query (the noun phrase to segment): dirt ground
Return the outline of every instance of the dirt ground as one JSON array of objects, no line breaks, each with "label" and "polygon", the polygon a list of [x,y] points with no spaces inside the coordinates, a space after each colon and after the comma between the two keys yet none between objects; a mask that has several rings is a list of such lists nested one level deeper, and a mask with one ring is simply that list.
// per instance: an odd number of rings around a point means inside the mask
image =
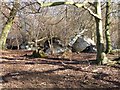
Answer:
[{"label": "dirt ground", "polygon": [[[70,60],[66,58],[57,58],[57,56],[49,56],[46,58],[31,58],[26,56],[26,54],[29,55],[33,52],[31,51],[13,50],[10,50],[6,51],[0,51],[0,87],[3,88],[118,88],[119,90],[120,86],[120,65],[113,66],[109,66],[97,65],[94,63],[96,54],[90,53],[86,53],[72,54],[72,60]],[[109,55],[107,56],[111,59],[118,57],[118,55],[116,54],[114,55]]]}]

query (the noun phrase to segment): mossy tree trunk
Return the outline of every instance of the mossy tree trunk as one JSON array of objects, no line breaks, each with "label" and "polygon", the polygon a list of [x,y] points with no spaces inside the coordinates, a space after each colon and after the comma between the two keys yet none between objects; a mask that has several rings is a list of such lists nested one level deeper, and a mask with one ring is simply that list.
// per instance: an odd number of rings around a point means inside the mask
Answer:
[{"label": "mossy tree trunk", "polygon": [[112,49],[111,43],[110,32],[110,9],[111,11],[110,6],[111,0],[107,0],[106,5],[106,17],[105,26],[105,30],[106,44],[106,51],[104,52],[109,53],[110,53]]},{"label": "mossy tree trunk", "polygon": [[[99,65],[100,64],[106,64],[107,62],[107,58],[104,52],[104,43],[103,34],[102,23],[102,19],[96,18],[95,16],[96,24],[96,28],[97,42],[97,55],[96,59]],[[100,17],[102,18],[101,11],[101,4],[100,0],[97,0],[97,2],[95,2],[95,6],[96,14]]]},{"label": "mossy tree trunk", "polygon": [[2,30],[0,37],[0,50],[1,50],[5,49],[6,41],[8,34],[12,26],[13,22],[18,10],[19,6],[19,0],[15,0],[14,3],[13,7],[10,12],[10,16],[9,16],[7,21],[5,25]]}]

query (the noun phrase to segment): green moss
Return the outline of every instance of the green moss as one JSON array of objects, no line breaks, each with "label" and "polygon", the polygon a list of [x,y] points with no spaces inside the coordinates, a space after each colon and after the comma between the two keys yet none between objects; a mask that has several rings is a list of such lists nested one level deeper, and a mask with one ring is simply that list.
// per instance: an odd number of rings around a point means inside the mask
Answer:
[{"label": "green moss", "polygon": [[43,51],[37,50],[35,52],[34,50],[31,56],[34,58],[46,58],[47,56]]}]

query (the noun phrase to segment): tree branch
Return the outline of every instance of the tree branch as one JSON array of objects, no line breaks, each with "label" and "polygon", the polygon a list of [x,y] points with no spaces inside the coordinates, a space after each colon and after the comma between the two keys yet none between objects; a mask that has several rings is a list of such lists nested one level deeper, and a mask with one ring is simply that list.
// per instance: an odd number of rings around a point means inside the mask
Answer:
[{"label": "tree branch", "polygon": [[24,9],[25,7],[30,6],[36,4],[36,2],[31,2],[33,3],[29,3],[19,9],[20,10]]},{"label": "tree branch", "polygon": [[91,2],[88,2],[91,6],[95,7],[95,4]]},{"label": "tree branch", "polygon": [[73,5],[79,8],[83,6],[85,6],[83,5],[87,2],[85,0],[83,4],[72,2],[54,2],[44,3],[38,0],[37,0],[39,5],[42,7],[49,7],[61,5]]},{"label": "tree branch", "polygon": [[4,12],[0,11],[7,19],[9,18]]},{"label": "tree branch", "polygon": [[100,15],[95,14],[91,9],[86,7],[87,6],[83,6],[84,9],[88,10],[89,13],[93,16],[99,19],[103,19],[100,17],[98,16]]},{"label": "tree branch", "polygon": [[61,5],[73,5],[77,7],[78,8],[82,7],[87,10],[88,10],[91,15],[99,19],[101,19],[101,17],[100,17],[96,14],[90,9],[86,7],[85,8],[86,2],[87,4],[89,0],[85,0],[82,4],[73,2],[54,2],[44,3],[38,0],[37,0],[39,5],[42,7],[49,7]]}]

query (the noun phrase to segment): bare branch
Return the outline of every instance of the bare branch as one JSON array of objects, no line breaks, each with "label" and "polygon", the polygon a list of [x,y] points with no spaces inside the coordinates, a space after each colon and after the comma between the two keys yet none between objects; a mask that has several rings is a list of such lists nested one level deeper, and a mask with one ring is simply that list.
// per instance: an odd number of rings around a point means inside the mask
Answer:
[{"label": "bare branch", "polygon": [[79,8],[83,6],[88,2],[86,1],[88,0],[84,1],[84,3],[80,4],[81,3],[69,2],[54,2],[44,3],[38,0],[37,0],[40,6],[43,7],[49,7],[61,5],[73,5]]},{"label": "bare branch", "polygon": [[95,7],[94,3],[90,2],[88,2],[91,6]]},{"label": "bare branch", "polygon": [[73,5],[77,7],[78,8],[82,7],[87,10],[88,10],[91,15],[99,19],[101,19],[101,17],[100,17],[96,14],[89,8],[85,7],[86,3],[90,2],[88,1],[90,0],[85,0],[82,4],[73,2],[53,2],[45,3],[41,2],[38,0],[37,0],[41,7],[49,7],[61,5]]},{"label": "bare branch", "polygon": [[5,13],[1,11],[2,14],[8,19],[9,18]]},{"label": "bare branch", "polygon": [[40,42],[48,38],[46,37],[44,37],[36,41],[39,42]]},{"label": "bare branch", "polygon": [[62,21],[64,18],[63,16],[60,20],[54,23],[53,23],[49,25],[55,25]]},{"label": "bare branch", "polygon": [[25,7],[30,6],[36,4],[36,2],[32,2],[32,3],[27,4],[19,9],[20,10],[24,9]]},{"label": "bare branch", "polygon": [[12,10],[8,5],[4,4],[4,5],[7,9],[11,11]]},{"label": "bare branch", "polygon": [[93,16],[99,19],[103,19],[100,17],[98,16],[100,15],[95,14],[91,9],[86,7],[87,6],[83,6],[84,9],[88,10],[89,13]]},{"label": "bare branch", "polygon": [[40,42],[46,39],[48,37],[44,37],[40,39],[35,41],[29,42],[27,43],[30,44],[34,44],[36,42]]}]

